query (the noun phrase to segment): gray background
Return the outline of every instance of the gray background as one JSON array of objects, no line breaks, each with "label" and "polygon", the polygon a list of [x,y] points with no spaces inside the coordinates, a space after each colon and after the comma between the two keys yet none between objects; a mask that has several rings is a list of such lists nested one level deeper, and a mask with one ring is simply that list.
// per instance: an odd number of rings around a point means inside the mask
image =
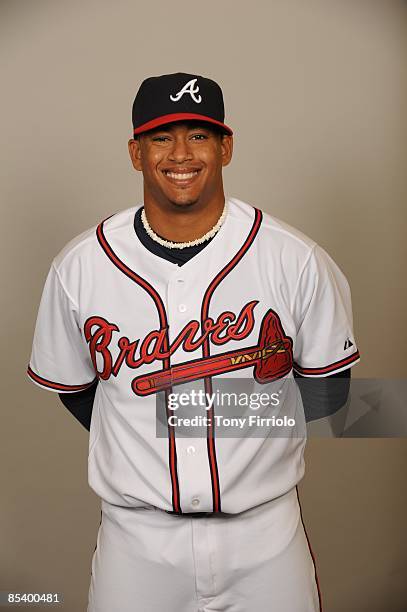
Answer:
[{"label": "gray background", "polygon": [[[100,516],[99,500],[87,486],[87,434],[54,395],[29,384],[25,374],[40,295],[51,260],[68,240],[110,214],[140,203],[142,182],[128,159],[127,141],[131,133],[130,106],[141,80],[150,75],[181,71],[200,73],[218,80],[224,89],[227,122],[235,131],[235,157],[225,172],[226,193],[256,205],[307,233],[327,250],[345,272],[352,289],[355,330],[363,361],[352,370],[355,377],[401,378],[406,376],[405,274],[406,172],[405,110],[407,6],[401,1],[286,0],[255,2],[208,0],[200,4],[175,4],[170,2],[2,0],[0,6],[1,106],[0,123],[2,141],[0,167],[2,254],[2,375],[0,589],[62,591],[65,597],[64,611],[85,611],[91,563]],[[325,612],[400,612],[407,607],[405,506],[406,440],[312,439],[306,450],[307,472],[300,488],[304,519],[317,561]]]}]

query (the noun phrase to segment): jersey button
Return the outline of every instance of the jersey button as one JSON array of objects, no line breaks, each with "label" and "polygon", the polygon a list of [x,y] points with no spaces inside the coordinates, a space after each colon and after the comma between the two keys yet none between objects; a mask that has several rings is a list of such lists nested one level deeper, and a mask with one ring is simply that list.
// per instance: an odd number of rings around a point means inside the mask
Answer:
[{"label": "jersey button", "polygon": [[186,312],[187,308],[185,304],[179,304],[178,309],[180,310],[178,311],[182,313]]},{"label": "jersey button", "polygon": [[191,455],[195,454],[195,447],[191,445],[187,447],[187,452],[190,456]]},{"label": "jersey button", "polygon": [[191,502],[194,507],[195,507],[199,506],[200,502],[200,500],[196,498],[192,499],[192,502]]}]

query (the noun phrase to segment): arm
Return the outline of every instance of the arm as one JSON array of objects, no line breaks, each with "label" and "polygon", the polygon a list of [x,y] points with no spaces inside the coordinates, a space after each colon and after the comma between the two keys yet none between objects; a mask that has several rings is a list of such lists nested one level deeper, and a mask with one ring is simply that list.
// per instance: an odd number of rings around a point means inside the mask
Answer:
[{"label": "arm", "polygon": [[318,435],[341,435],[346,421],[350,383],[350,368],[359,361],[360,357],[353,331],[353,323],[350,288],[346,278],[337,265],[321,247],[315,245],[301,273],[294,305],[295,317],[298,323],[294,354],[294,374],[302,396],[306,420],[313,426],[307,429]]},{"label": "arm", "polygon": [[347,415],[349,394],[351,375],[351,369],[349,368],[341,372],[322,378],[305,378],[294,372],[295,378],[300,390],[307,426],[307,437],[342,437]]},{"label": "arm", "polygon": [[84,390],[73,393],[59,393],[60,400],[76,419],[90,432],[90,426],[94,399],[98,382],[97,380],[93,385]]},{"label": "arm", "polygon": [[307,422],[330,416],[339,410],[346,403],[349,393],[351,373],[350,367],[345,370],[329,376],[317,378],[306,378],[294,371],[294,375],[300,390]]},{"label": "arm", "polygon": [[[45,283],[38,312],[31,355],[27,370],[27,374],[30,380],[42,388],[53,392],[57,392],[65,405],[72,407],[71,411],[85,427],[89,429],[91,413],[91,406],[97,386],[96,373],[88,349],[87,344],[80,329],[78,317],[78,308],[64,288],[54,264],[52,264]],[[76,396],[72,400],[69,396]]]}]

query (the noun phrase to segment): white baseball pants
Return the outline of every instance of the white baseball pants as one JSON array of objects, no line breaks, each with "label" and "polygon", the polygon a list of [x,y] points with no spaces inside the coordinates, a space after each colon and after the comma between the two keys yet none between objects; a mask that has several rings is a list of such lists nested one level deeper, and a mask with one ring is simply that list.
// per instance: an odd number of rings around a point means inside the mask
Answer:
[{"label": "white baseball pants", "polygon": [[92,571],[87,612],[319,612],[320,608],[314,566],[301,520],[296,488],[281,497],[236,515],[222,514],[196,518],[172,515],[153,507],[136,509],[114,506],[102,501],[102,517],[92,562]]}]

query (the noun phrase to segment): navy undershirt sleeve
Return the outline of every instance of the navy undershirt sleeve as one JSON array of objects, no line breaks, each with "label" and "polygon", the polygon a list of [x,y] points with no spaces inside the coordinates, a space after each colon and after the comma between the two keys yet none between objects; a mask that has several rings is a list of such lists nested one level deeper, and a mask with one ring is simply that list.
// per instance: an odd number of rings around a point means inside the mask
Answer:
[{"label": "navy undershirt sleeve", "polygon": [[295,372],[294,375],[301,394],[306,422],[308,422],[330,416],[339,410],[346,402],[349,394],[351,375],[351,367],[341,372],[324,377],[313,378],[307,377],[303,377]]},{"label": "navy undershirt sleeve", "polygon": [[89,431],[91,422],[92,412],[94,399],[98,382],[97,380],[94,384],[82,391],[71,393],[60,393],[59,398],[65,406],[78,421]]}]

